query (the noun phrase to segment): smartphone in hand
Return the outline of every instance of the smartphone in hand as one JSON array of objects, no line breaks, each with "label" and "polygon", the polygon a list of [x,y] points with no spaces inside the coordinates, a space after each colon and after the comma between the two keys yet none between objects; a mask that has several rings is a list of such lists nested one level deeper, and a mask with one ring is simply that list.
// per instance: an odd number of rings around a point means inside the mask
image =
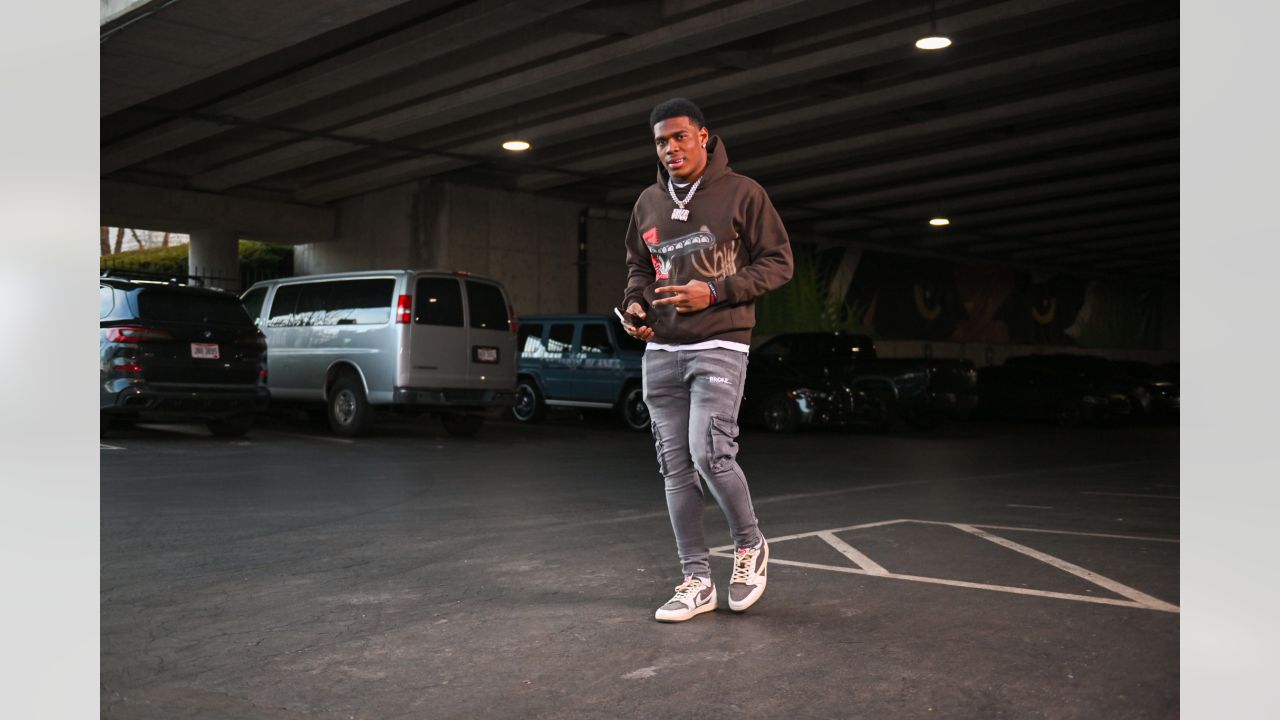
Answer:
[{"label": "smartphone in hand", "polygon": [[635,328],[644,327],[644,319],[630,312],[624,312],[616,307],[612,310],[622,324]]}]

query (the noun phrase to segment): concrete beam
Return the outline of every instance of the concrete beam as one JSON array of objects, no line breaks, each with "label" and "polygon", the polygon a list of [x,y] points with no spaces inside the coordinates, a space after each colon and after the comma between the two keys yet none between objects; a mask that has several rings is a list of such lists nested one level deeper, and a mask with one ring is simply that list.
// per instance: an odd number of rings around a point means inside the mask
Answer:
[{"label": "concrete beam", "polygon": [[[1095,192],[1045,201],[1006,205],[983,212],[973,211],[947,203],[943,211],[952,222],[951,228],[997,228],[1012,221],[1069,215],[1119,205],[1135,205],[1154,200],[1178,199],[1179,183],[1175,181],[1115,191]],[[874,221],[837,220],[815,223],[814,227],[820,231],[832,231],[846,228],[875,227]],[[931,205],[924,205],[920,212],[910,215],[898,210],[891,217],[904,222],[918,221],[924,222],[929,219]],[[945,247],[953,242],[945,235],[922,243],[927,247]],[[971,245],[971,249],[982,250],[981,244]]]},{"label": "concrete beam", "polygon": [[[655,57],[693,53],[694,43],[704,41],[709,28],[714,28],[716,42],[722,44],[826,14],[850,5],[833,0],[751,0],[705,13],[680,23],[488,81],[343,128],[343,134],[390,141],[591,82],[598,82],[653,63]],[[331,141],[303,141],[207,172],[193,178],[193,185],[206,189],[221,190],[332,158],[352,150],[351,144],[337,147]],[[850,0],[857,4],[871,0]]]},{"label": "concrete beam", "polygon": [[1175,162],[1157,164],[1126,170],[1090,174],[1049,182],[1020,184],[1012,188],[986,192],[973,192],[986,186],[972,174],[953,176],[934,182],[908,185],[898,186],[881,191],[861,192],[846,198],[805,203],[807,208],[854,212],[873,208],[880,212],[896,214],[927,211],[943,206],[954,212],[962,209],[974,211],[1014,204],[1108,190],[1129,188],[1164,181],[1178,177],[1179,165]]},{"label": "concrete beam", "polygon": [[[584,4],[590,0],[550,0],[536,4],[515,0],[471,3],[441,16],[259,86],[201,110],[201,115],[234,117],[245,122],[262,119],[370,82],[389,74],[426,63],[467,46],[473,46],[546,19],[563,10]],[[225,121],[179,118],[113,144],[102,151],[101,173],[112,172],[237,127]],[[429,88],[401,88],[398,94],[411,93],[408,97],[420,97],[433,91]],[[426,81],[439,86],[443,81],[435,71],[423,74]],[[331,118],[316,118],[313,130],[332,124]],[[350,117],[355,109],[344,106],[336,110]],[[403,101],[396,97],[386,97],[385,104]],[[378,109],[365,107],[364,113]]]},{"label": "concrete beam", "polygon": [[239,0],[202,0],[198,2],[152,2],[107,27],[100,42],[101,113],[103,117],[269,55],[277,51],[340,28],[401,4],[406,0],[365,0],[357,3],[344,0],[282,0],[249,4]]},{"label": "concrete beam", "polygon": [[[795,126],[824,121],[841,114],[876,112],[917,102],[957,87],[970,87],[1013,78],[1032,69],[1044,73],[1071,72],[1147,52],[1160,38],[1177,33],[1176,23],[1162,23],[1138,30],[1120,33],[895,86],[842,99],[789,110],[781,120],[773,116],[726,126],[726,136],[738,139],[765,135],[778,129],[780,122]],[[681,92],[696,99],[705,108],[773,87],[790,87],[802,82],[859,69],[902,45],[901,28],[870,38],[863,37],[760,65],[748,72],[741,72],[683,86]],[[632,126],[656,104],[670,97],[671,91],[664,91],[613,103],[597,111],[571,114],[521,128],[538,149]],[[300,201],[325,202],[422,177],[447,172],[473,164],[457,158],[414,157],[303,189],[297,196]],[[1068,3],[1058,0],[1030,4],[1018,0],[947,18],[948,27],[981,29],[985,24],[1021,13],[1048,10]],[[643,146],[619,151],[611,163],[597,163],[589,158],[565,167],[586,172],[614,171],[633,162],[652,160]],[[539,173],[521,179],[521,190],[534,191],[581,180],[581,174]],[[452,152],[474,155],[491,155],[502,138],[496,135],[448,147]],[[913,8],[848,28],[849,36],[916,17],[919,9]],[[636,191],[627,190],[609,201],[630,202]]]},{"label": "concrete beam", "polygon": [[[1041,154],[1087,141],[1087,136],[1068,128],[1033,134],[1013,139],[916,156],[902,160],[863,166],[848,171],[826,174],[818,178],[807,178],[771,184],[768,189],[776,203],[817,194],[827,194],[861,184],[886,184],[901,180],[918,180],[919,176],[969,170],[974,165],[990,163],[991,159],[1002,154],[1011,156]],[[1049,160],[1008,167],[986,173],[988,180],[998,178],[1002,181],[1060,177],[1071,172],[1104,168],[1123,167],[1125,162],[1143,163],[1176,159],[1179,146],[1177,138],[1130,144],[1116,149],[1080,153]]]},{"label": "concrete beam", "polygon": [[[839,116],[877,113],[942,97],[956,88],[1013,79],[1032,69],[1042,73],[1079,73],[1082,69],[1116,61],[1116,57],[1137,55],[1154,45],[1155,39],[1177,33],[1176,23],[1165,23],[1133,31],[1125,32],[911,82],[907,82],[790,112],[773,114],[757,120],[713,126],[713,131],[739,143],[803,126],[808,122],[827,121]],[[767,156],[752,157],[749,163],[735,162],[734,167],[757,174],[854,153],[867,147],[987,123],[999,123],[1050,111],[1067,104],[1096,102],[1126,91],[1126,82],[1135,89],[1169,83],[1176,87],[1178,72],[1173,71],[1100,84],[1087,88],[1029,98],[968,113],[900,126],[889,130],[817,144],[804,145]],[[641,146],[603,153],[596,152],[580,160],[564,163],[565,169],[580,173],[600,173],[614,171],[652,160],[652,150]],[[857,49],[847,49],[842,64],[859,57],[867,57],[901,42],[902,32],[893,32],[879,38],[852,43]],[[539,173],[520,179],[521,190],[538,191],[579,180],[575,175],[563,173]],[[759,74],[773,65],[749,73],[758,84],[770,81]],[[828,68],[845,69],[838,65],[824,63]],[[815,53],[810,59],[821,57],[826,53]]]},{"label": "concrete beam", "polygon": [[101,184],[101,225],[143,228],[189,233],[211,229],[236,232],[240,238],[260,241],[293,244],[323,241],[333,239],[336,213],[331,209],[184,190],[162,188],[104,180]]}]

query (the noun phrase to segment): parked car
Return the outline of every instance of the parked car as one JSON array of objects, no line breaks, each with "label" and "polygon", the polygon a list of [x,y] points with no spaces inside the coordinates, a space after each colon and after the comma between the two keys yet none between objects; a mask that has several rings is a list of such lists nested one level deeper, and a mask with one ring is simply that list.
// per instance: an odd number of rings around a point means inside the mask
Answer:
[{"label": "parked car", "polygon": [[264,361],[265,340],[234,294],[167,283],[100,278],[100,419],[104,432],[114,425],[141,420],[156,422],[204,421],[216,436],[241,436],[252,427],[256,414],[266,408],[269,402]]},{"label": "parked car", "polygon": [[519,321],[518,345],[519,349],[518,372],[512,415],[519,422],[537,422],[543,418],[549,406],[606,409],[612,410],[626,427],[637,431],[649,429],[649,414],[643,400],[641,380],[645,343],[626,334],[611,316],[591,314],[544,315],[522,316]]},{"label": "parked car", "polygon": [[242,301],[264,333],[268,341],[267,366],[273,399],[304,404],[322,412],[334,434],[356,437],[369,429],[376,407],[402,412],[439,414],[448,433],[464,436],[479,432],[486,417],[510,406],[515,384],[515,317],[504,289],[498,282],[465,273],[399,269],[296,277],[258,282],[243,294]]},{"label": "parked car", "polygon": [[1177,421],[1180,413],[1180,392],[1176,371],[1170,371],[1150,363],[1135,361],[1111,361],[1117,374],[1127,379],[1132,387],[1130,398],[1135,419],[1150,422]]},{"label": "parked car", "polygon": [[1120,374],[1108,360],[1096,356],[1058,353],[1054,354],[1011,357],[1002,365],[983,368],[979,371],[979,409],[984,416],[1011,419],[1033,419],[1052,420],[1064,425],[1115,423],[1129,420],[1132,416],[1138,384]]},{"label": "parked car", "polygon": [[917,429],[933,428],[947,411],[977,404],[974,392],[976,377],[972,364],[964,360],[882,359],[877,356],[874,342],[870,336],[835,332],[806,332],[777,335],[751,353],[741,415],[745,422],[763,425],[772,431],[789,432],[807,426],[856,426],[881,430],[890,429],[899,418]]}]

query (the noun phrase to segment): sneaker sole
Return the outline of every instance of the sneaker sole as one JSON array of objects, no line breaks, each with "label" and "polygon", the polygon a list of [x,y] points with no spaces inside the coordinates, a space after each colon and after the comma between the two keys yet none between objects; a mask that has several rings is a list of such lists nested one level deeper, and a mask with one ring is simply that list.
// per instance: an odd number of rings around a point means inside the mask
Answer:
[{"label": "sneaker sole", "polygon": [[[742,612],[746,610],[756,603],[762,595],[767,585],[767,575],[761,575],[759,584],[743,601],[735,602],[730,595],[729,602],[730,609],[736,612]],[[769,556],[769,547],[766,540],[764,547],[764,555],[763,570],[767,573],[767,567]]]}]

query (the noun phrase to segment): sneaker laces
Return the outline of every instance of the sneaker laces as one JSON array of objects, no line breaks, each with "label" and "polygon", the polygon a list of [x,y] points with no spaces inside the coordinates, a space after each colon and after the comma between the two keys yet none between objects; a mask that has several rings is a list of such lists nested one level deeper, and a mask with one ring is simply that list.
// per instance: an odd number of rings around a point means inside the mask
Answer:
[{"label": "sneaker laces", "polygon": [[731,584],[741,583],[744,584],[748,582],[754,566],[755,558],[762,548],[738,548],[735,554],[735,562],[733,571],[730,580]]},{"label": "sneaker laces", "polygon": [[669,602],[682,602],[696,596],[697,592],[707,586],[698,578],[691,578],[675,588],[676,593]]}]

